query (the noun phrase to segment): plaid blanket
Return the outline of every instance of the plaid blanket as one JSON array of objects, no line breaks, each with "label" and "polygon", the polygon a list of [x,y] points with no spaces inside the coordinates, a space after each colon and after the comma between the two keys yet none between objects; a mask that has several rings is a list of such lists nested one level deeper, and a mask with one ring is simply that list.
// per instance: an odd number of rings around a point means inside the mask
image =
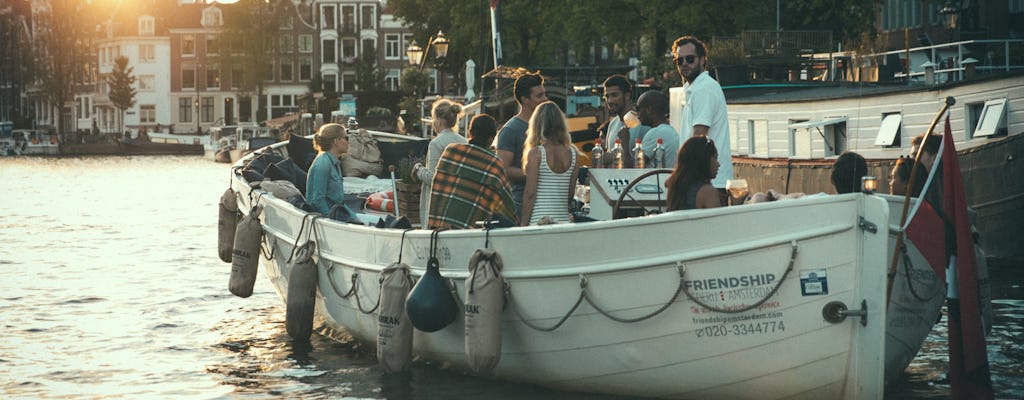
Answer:
[{"label": "plaid blanket", "polygon": [[450,144],[444,151],[439,161],[432,181],[428,226],[440,228],[473,228],[476,222],[486,220],[492,215],[500,215],[518,223],[518,217],[515,212],[509,183],[500,160],[488,149],[470,144]]}]

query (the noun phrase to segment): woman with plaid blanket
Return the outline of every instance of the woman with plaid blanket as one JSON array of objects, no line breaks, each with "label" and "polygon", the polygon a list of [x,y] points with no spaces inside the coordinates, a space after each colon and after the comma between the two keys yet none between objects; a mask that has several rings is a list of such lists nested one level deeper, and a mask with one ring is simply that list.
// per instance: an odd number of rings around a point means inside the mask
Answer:
[{"label": "woman with plaid blanket", "polygon": [[473,228],[476,222],[489,220],[496,216],[504,217],[513,223],[518,224],[509,184],[502,164],[490,147],[496,133],[496,121],[488,114],[479,114],[471,120],[468,134],[469,144],[454,143],[447,146],[441,156],[433,176],[431,187],[427,226],[437,228]]}]

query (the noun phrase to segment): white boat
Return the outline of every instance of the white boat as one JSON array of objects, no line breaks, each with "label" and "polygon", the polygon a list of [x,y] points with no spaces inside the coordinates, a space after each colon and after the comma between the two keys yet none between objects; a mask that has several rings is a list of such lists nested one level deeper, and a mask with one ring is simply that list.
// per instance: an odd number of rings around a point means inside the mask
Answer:
[{"label": "white boat", "polygon": [[212,146],[215,150],[212,158],[219,162],[229,162],[233,163],[239,161],[244,155],[270,144],[278,141],[275,131],[267,127],[262,127],[255,124],[244,124],[210,127]]},{"label": "white boat", "polygon": [[198,144],[203,146],[204,150],[204,157],[208,159],[213,159],[216,151],[210,133],[200,135],[192,134],[182,134],[156,131],[147,133],[151,143],[186,144]]},{"label": "white boat", "polygon": [[[469,256],[487,243],[501,255],[509,290],[508,305],[502,317],[501,357],[492,377],[573,391],[670,398],[738,399],[805,398],[881,398],[885,379],[898,377],[919,349],[942,305],[944,287],[911,243],[908,247],[909,262],[899,263],[891,302],[886,306],[886,275],[892,253],[890,228],[899,222],[889,208],[902,207],[902,199],[857,193],[707,210],[673,212],[652,216],[587,223],[480,230],[445,231],[438,234],[440,269],[463,301]],[[264,236],[263,272],[286,300],[290,268],[286,262],[297,241],[312,238],[319,246],[316,315],[320,327],[340,330],[373,347],[377,337],[377,315],[371,310],[378,301],[381,270],[397,260],[401,250],[415,277],[422,276],[429,256],[430,230],[403,231],[344,224],[322,218],[306,225],[306,212],[249,185],[236,173],[231,181],[243,211],[259,203]],[[415,331],[414,354],[468,371],[462,315],[452,325],[432,333]],[[834,315],[838,303],[854,313],[844,320],[827,320],[825,314]],[[758,307],[743,312],[738,309],[760,303]]]},{"label": "white boat", "polygon": [[[1024,260],[1024,236],[1017,234],[1019,222],[1024,216],[1024,164],[1017,160],[1024,149],[1024,73],[1014,72],[973,79],[928,85],[860,83],[828,84],[807,83],[740,86],[726,89],[735,177],[745,178],[753,191],[776,190],[782,192],[833,192],[829,178],[831,162],[843,151],[855,151],[868,159],[869,173],[879,178],[879,191],[888,192],[888,177],[895,160],[902,155],[910,155],[912,138],[926,131],[946,97],[954,97],[957,103],[949,109],[949,117],[965,184],[967,201],[977,212],[981,246],[989,257],[1008,260]],[[678,127],[683,94],[680,88],[672,88],[672,122]],[[934,133],[942,134],[941,122]]]}]

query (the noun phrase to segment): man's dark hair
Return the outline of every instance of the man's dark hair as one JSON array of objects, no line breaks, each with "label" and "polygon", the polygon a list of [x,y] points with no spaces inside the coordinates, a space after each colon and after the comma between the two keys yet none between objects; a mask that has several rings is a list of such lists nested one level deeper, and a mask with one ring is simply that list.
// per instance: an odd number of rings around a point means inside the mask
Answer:
[{"label": "man's dark hair", "polygon": [[674,41],[672,49],[672,54],[674,58],[677,53],[677,49],[682,46],[686,44],[692,44],[695,46],[697,55],[700,57],[707,57],[707,48],[704,42],[693,36],[685,36],[678,38]]},{"label": "man's dark hair", "polygon": [[539,74],[533,74],[527,73],[519,76],[516,80],[514,86],[514,96],[517,103],[521,106],[522,104],[521,97],[529,97],[533,88],[544,84],[544,78]]},{"label": "man's dark hair", "polygon": [[486,148],[490,146],[497,132],[497,125],[494,118],[487,114],[480,114],[475,116],[474,116],[469,125],[469,141],[471,144]]},{"label": "man's dark hair", "polygon": [[864,157],[855,152],[845,151],[836,159],[832,167],[831,176],[831,180],[838,194],[851,193],[859,191],[861,182],[861,178],[867,175],[867,165]]},{"label": "man's dark hair", "polygon": [[663,92],[656,90],[650,90],[641,95],[637,103],[637,107],[651,107],[653,111],[659,114],[668,114],[669,110],[669,101],[667,97]]},{"label": "man's dark hair", "polygon": [[932,134],[922,134],[924,135],[915,136],[912,140],[912,146],[921,146],[922,142],[923,142],[924,151],[934,156],[937,155],[942,141],[942,135]]},{"label": "man's dark hair", "polygon": [[623,75],[619,74],[615,74],[610,76],[602,83],[605,88],[612,87],[617,87],[625,94],[627,98],[632,98],[632,84],[628,78]]}]

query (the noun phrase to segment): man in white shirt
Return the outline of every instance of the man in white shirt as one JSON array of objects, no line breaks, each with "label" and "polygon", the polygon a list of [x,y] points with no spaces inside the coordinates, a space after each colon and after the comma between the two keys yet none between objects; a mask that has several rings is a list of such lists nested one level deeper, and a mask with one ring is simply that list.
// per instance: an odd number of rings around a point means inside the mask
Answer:
[{"label": "man in white shirt", "polygon": [[730,134],[725,97],[720,85],[706,72],[707,50],[703,42],[693,36],[684,36],[675,40],[672,49],[677,70],[684,83],[685,102],[683,107],[680,137],[680,144],[693,136],[706,136],[714,142],[718,150],[718,160],[721,165],[717,175],[711,184],[724,194],[726,181],[733,178],[733,169],[731,155]]}]

